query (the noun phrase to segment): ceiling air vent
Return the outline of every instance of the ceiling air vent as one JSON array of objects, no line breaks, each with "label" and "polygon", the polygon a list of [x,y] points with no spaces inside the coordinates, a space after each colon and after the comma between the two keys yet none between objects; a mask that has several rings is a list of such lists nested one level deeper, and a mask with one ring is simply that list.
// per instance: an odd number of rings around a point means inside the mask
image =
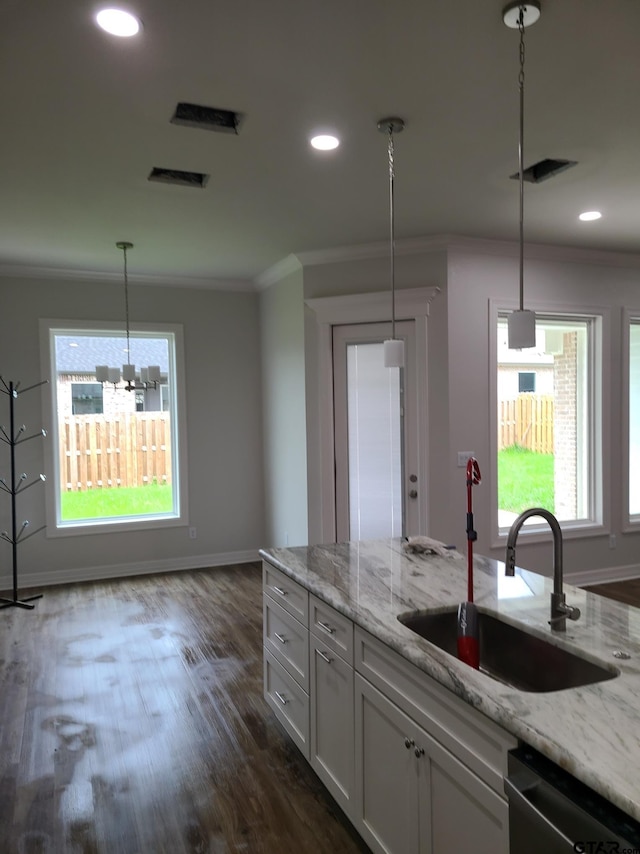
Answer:
[{"label": "ceiling air vent", "polygon": [[[551,159],[547,158],[540,161],[525,169],[523,173],[523,180],[532,183],[540,183],[576,165],[577,161],[566,160],[562,159]],[[509,177],[512,179],[519,179],[519,173],[517,172]]]},{"label": "ceiling air vent", "polygon": [[209,178],[208,174],[203,173],[153,167],[148,177],[149,181],[159,182],[183,186],[201,188],[205,187]]},{"label": "ceiling air vent", "polygon": [[180,102],[177,106],[173,116],[170,121],[175,124],[218,132],[238,134],[238,129],[242,119],[242,115],[233,111]]}]

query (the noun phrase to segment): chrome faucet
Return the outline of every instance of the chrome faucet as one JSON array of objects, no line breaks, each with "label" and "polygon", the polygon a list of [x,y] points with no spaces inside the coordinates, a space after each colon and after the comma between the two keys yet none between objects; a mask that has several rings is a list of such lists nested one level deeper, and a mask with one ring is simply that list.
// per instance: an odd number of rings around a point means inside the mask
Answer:
[{"label": "chrome faucet", "polygon": [[552,531],[554,542],[554,552],[553,567],[554,587],[551,597],[551,616],[549,621],[551,628],[557,631],[566,631],[566,619],[578,620],[580,616],[580,609],[566,604],[563,589],[563,544],[561,528],[555,516],[544,508],[531,508],[520,514],[514,521],[510,529],[507,540],[505,574],[512,577],[515,571],[516,543],[519,532],[524,522],[530,517],[539,516],[547,521]]}]

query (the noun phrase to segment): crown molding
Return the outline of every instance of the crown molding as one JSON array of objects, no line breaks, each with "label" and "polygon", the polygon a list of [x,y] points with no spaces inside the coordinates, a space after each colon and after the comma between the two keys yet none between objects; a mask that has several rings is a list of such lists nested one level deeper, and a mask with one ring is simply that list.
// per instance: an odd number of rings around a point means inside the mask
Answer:
[{"label": "crown molding", "polygon": [[[302,267],[353,261],[383,258],[389,255],[389,240],[372,243],[363,244],[297,253],[296,256]],[[439,236],[399,239],[395,240],[395,256],[418,254],[446,250],[455,238],[448,235],[437,235]]]},{"label": "crown molding", "polygon": [[[122,272],[117,272],[73,269],[41,266],[0,264],[0,278],[36,279],[93,282],[99,283],[112,282],[122,282]],[[146,286],[190,288],[204,290],[218,290],[242,292],[255,292],[255,285],[248,279],[227,279],[158,275],[154,274],[149,275],[129,273],[128,278],[131,284]]]},{"label": "crown molding", "polygon": [[[525,257],[531,259],[575,263],[583,263],[634,269],[640,267],[640,253],[626,253],[577,247],[559,246],[548,244],[529,243],[525,242],[524,247]],[[519,253],[519,245],[517,241],[495,240],[457,236],[448,237],[447,250],[470,254],[483,254],[506,257],[516,257]]]},{"label": "crown molding", "polygon": [[278,262],[265,270],[254,279],[254,288],[259,291],[264,290],[280,281],[290,275],[301,270],[303,265],[296,254],[290,254]]},{"label": "crown molding", "polygon": [[[312,266],[385,258],[389,253],[389,241],[371,243],[309,251],[289,255],[259,276],[254,281],[258,289],[262,289],[278,281],[292,272]],[[520,251],[518,241],[485,239],[452,234],[444,234],[427,237],[396,239],[395,244],[395,257],[437,252],[479,254],[507,257],[516,257]],[[633,269],[640,268],[640,254],[533,243],[525,243],[525,256],[530,259],[572,263],[583,263]]]},{"label": "crown molding", "polygon": [[[305,299],[305,305],[313,311],[319,323],[330,324],[364,322],[377,322],[389,320],[391,309],[391,295],[389,290],[359,294],[350,294],[328,297]],[[395,309],[397,319],[412,319],[429,315],[430,304],[441,292],[440,287],[428,287],[401,289],[395,291]]]}]

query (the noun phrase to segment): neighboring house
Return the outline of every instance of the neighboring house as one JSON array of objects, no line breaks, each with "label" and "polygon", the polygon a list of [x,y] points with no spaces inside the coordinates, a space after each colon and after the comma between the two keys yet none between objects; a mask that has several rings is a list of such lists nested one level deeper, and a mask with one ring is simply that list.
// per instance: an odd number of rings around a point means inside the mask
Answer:
[{"label": "neighboring house", "polygon": [[545,351],[547,335],[542,329],[538,334],[535,348],[523,350],[510,350],[508,347],[506,323],[498,329],[497,342],[498,364],[497,393],[498,401],[513,400],[521,393],[534,393],[540,395],[554,395],[554,353]]},{"label": "neighboring house", "polygon": [[166,411],[168,407],[166,377],[168,373],[168,350],[166,341],[160,339],[131,337],[131,359],[136,366],[158,365],[164,381],[156,388],[151,387],[129,392],[123,379],[116,385],[109,383],[104,385],[96,380],[96,365],[105,364],[122,369],[122,364],[127,361],[125,337],[99,337],[79,335],[75,336],[57,336],[56,363],[58,367],[57,396],[59,418],[70,415],[93,414],[113,415],[117,412],[150,411]]}]

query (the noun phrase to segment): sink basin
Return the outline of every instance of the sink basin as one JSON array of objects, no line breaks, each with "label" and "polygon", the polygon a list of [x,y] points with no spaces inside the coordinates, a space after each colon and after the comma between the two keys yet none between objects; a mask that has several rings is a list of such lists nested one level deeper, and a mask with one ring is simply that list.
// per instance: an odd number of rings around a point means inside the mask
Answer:
[{"label": "sink basin", "polygon": [[[498,681],[522,691],[537,692],[549,692],[587,685],[615,678],[620,672],[614,667],[602,666],[544,640],[489,613],[479,612],[480,648],[480,670]],[[457,608],[448,611],[401,615],[397,618],[401,623],[431,643],[457,658]]]}]

